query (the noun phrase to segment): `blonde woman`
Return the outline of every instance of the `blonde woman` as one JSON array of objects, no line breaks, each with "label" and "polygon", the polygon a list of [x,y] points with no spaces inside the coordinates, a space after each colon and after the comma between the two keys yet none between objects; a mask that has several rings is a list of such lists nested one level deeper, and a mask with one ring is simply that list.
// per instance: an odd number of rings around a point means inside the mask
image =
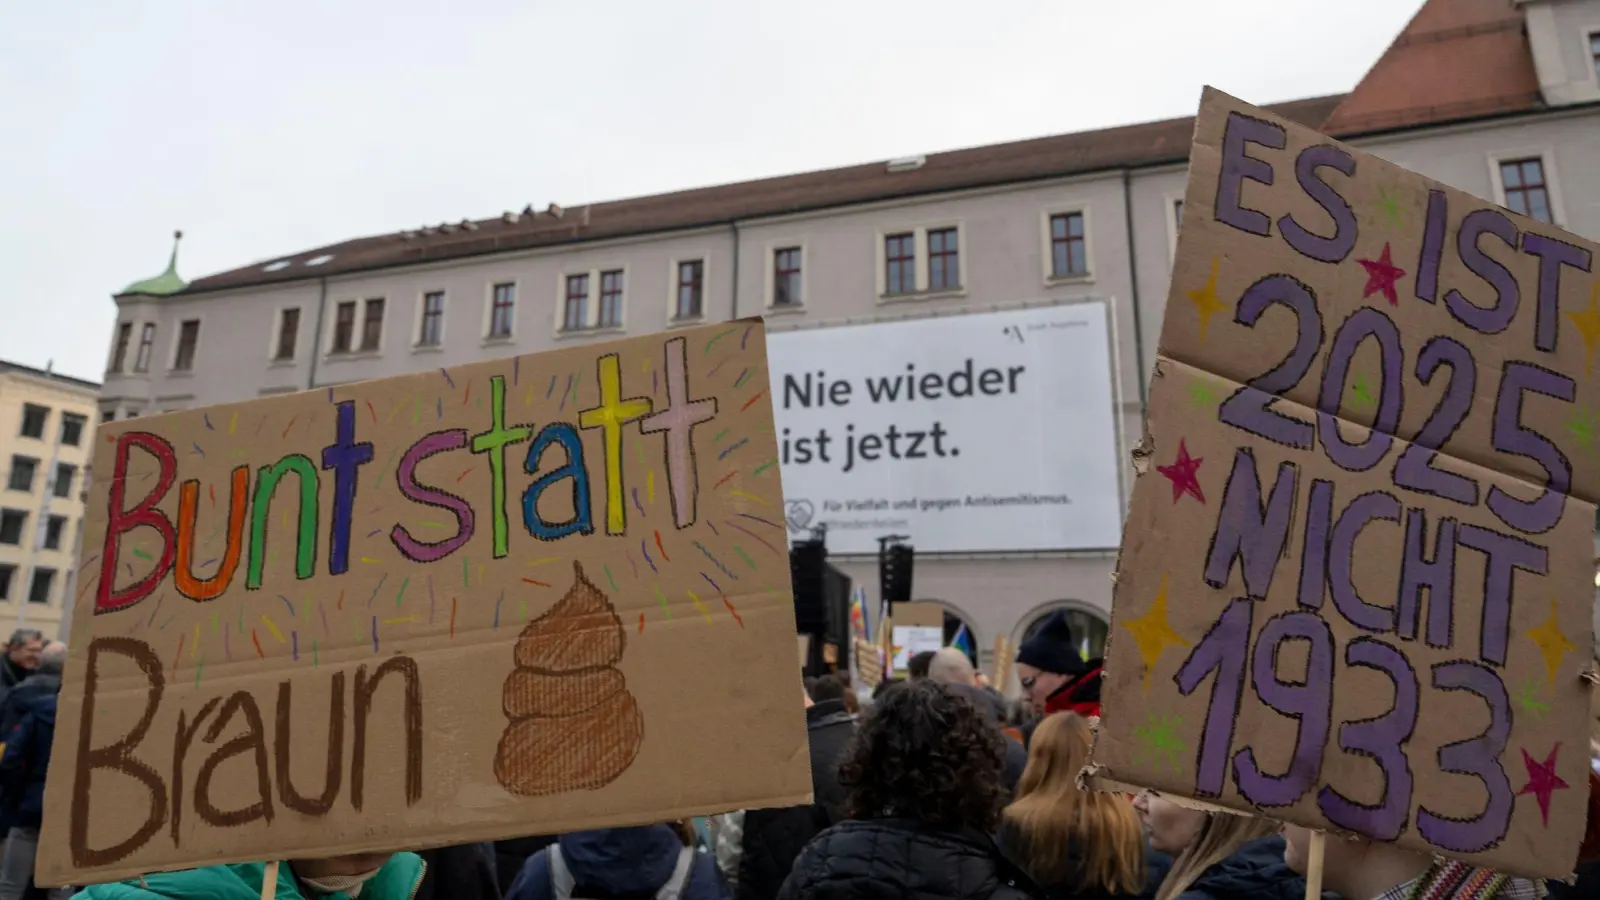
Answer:
[{"label": "blonde woman", "polygon": [[1001,839],[1007,853],[1045,890],[1048,900],[1099,900],[1139,896],[1146,882],[1145,839],[1138,814],[1123,795],[1080,791],[1075,780],[1089,758],[1091,735],[1088,720],[1069,712],[1048,716],[1034,732],[1025,769],[1017,789],[1017,799],[1002,812]]},{"label": "blonde woman", "polygon": [[1305,881],[1288,867],[1284,860],[1284,839],[1278,834],[1279,826],[1273,820],[1222,813],[1207,813],[1174,803],[1148,790],[1133,803],[1143,819],[1152,849],[1175,856],[1173,865],[1155,894],[1156,900],[1303,900]]}]

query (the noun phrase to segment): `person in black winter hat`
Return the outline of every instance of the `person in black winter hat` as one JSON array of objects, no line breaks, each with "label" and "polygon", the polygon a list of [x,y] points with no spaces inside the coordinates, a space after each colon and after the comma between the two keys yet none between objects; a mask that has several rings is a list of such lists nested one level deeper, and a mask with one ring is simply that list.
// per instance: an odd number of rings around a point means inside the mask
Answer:
[{"label": "person in black winter hat", "polygon": [[1045,716],[1056,712],[1071,711],[1087,718],[1097,718],[1100,714],[1100,685],[1103,668],[1103,659],[1084,660],[1064,609],[1049,614],[1035,631],[1021,643],[1016,659],[1016,672],[1025,694],[1036,710]]}]

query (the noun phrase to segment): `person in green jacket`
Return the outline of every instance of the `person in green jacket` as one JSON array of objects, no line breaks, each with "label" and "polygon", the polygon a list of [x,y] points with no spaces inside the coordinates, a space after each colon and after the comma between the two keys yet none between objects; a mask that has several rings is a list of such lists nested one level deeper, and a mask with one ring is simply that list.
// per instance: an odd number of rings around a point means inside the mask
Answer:
[{"label": "person in green jacket", "polygon": [[[412,900],[421,884],[425,867],[419,855],[403,852],[392,854],[356,854],[320,860],[296,860],[283,863],[278,868],[276,900]],[[75,900],[260,900],[266,863],[239,863],[148,875],[138,879],[88,886],[75,896]]]}]

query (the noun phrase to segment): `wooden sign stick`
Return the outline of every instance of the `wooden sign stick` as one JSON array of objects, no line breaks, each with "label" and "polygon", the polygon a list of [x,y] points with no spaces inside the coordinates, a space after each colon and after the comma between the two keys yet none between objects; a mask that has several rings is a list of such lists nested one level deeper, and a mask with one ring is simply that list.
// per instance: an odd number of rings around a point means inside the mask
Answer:
[{"label": "wooden sign stick", "polygon": [[[264,871],[261,893],[261,900],[275,900],[280,861],[274,860],[268,862]],[[1320,853],[1318,857],[1320,873]]]},{"label": "wooden sign stick", "polygon": [[1325,849],[1325,833],[1318,831],[1311,831],[1308,849],[1308,859],[1307,863],[1305,900],[1320,900],[1322,892],[1322,885]]}]

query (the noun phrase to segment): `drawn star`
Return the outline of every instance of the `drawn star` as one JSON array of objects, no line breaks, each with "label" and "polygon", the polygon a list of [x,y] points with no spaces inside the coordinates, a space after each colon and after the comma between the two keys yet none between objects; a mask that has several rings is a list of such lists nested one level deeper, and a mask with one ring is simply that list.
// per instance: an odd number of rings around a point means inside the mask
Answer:
[{"label": "drawn star", "polygon": [[1565,424],[1565,428],[1577,441],[1579,445],[1592,450],[1596,448],[1595,415],[1584,408],[1580,407]]},{"label": "drawn star", "polygon": [[1554,684],[1557,670],[1566,655],[1577,648],[1560,629],[1556,615],[1556,602],[1552,598],[1549,618],[1536,628],[1530,630],[1525,634],[1538,646],[1547,668],[1550,682]]},{"label": "drawn star", "polygon": [[1183,495],[1190,494],[1204,505],[1206,501],[1197,477],[1197,470],[1203,462],[1203,458],[1190,458],[1185,441],[1181,438],[1177,456],[1172,464],[1157,467],[1159,472],[1171,481],[1173,490],[1173,504],[1177,503]]},{"label": "drawn star", "polygon": [[1367,273],[1368,278],[1363,295],[1363,300],[1381,291],[1391,306],[1397,306],[1398,300],[1396,289],[1396,281],[1408,273],[1392,264],[1391,245],[1387,241],[1378,260],[1357,259]]},{"label": "drawn star", "polygon": [[1200,335],[1203,342],[1205,339],[1210,319],[1216,312],[1225,311],[1227,307],[1217,294],[1216,288],[1220,264],[1220,259],[1213,259],[1209,278],[1202,289],[1186,291],[1186,295],[1194,305],[1200,319]]},{"label": "drawn star", "polygon": [[1561,742],[1557,742],[1548,756],[1541,762],[1536,761],[1530,756],[1525,748],[1521,750],[1529,780],[1527,784],[1518,792],[1518,796],[1531,794],[1535,796],[1539,804],[1544,825],[1548,826],[1548,817],[1551,795],[1555,790],[1569,789],[1569,785],[1554,772]]},{"label": "drawn star", "polygon": [[1138,760],[1159,764],[1162,756],[1166,756],[1166,763],[1175,774],[1182,774],[1181,757],[1189,747],[1175,732],[1184,725],[1182,717],[1150,713],[1146,725],[1135,728],[1135,736],[1142,745]]},{"label": "drawn star", "polygon": [[1398,198],[1388,192],[1386,188],[1378,187],[1378,199],[1375,204],[1379,212],[1383,214],[1395,228],[1403,230],[1406,226],[1406,220],[1404,214],[1400,208]]},{"label": "drawn star", "polygon": [[1371,392],[1371,388],[1367,382],[1365,374],[1358,372],[1350,389],[1355,398],[1352,404],[1367,407],[1375,407],[1377,402]]},{"label": "drawn star", "polygon": [[1600,340],[1600,281],[1597,281],[1591,295],[1591,299],[1587,309],[1577,313],[1569,312],[1564,314],[1574,323],[1583,339],[1586,353],[1586,374],[1591,372],[1597,344]]},{"label": "drawn star", "polygon": [[1199,378],[1195,378],[1189,383],[1188,390],[1191,401],[1200,407],[1209,408],[1218,406],[1221,401],[1214,388],[1208,383]]},{"label": "drawn star", "polygon": [[1153,668],[1168,647],[1175,646],[1189,647],[1190,643],[1185,640],[1172,629],[1168,616],[1168,575],[1164,573],[1160,590],[1150,607],[1141,617],[1123,623],[1123,627],[1133,635],[1144,669],[1144,689],[1148,691]]},{"label": "drawn star", "polygon": [[1550,711],[1550,705],[1534,697],[1536,686],[1532,679],[1525,679],[1521,684],[1514,699],[1522,709],[1536,720],[1541,719],[1543,714]]}]

